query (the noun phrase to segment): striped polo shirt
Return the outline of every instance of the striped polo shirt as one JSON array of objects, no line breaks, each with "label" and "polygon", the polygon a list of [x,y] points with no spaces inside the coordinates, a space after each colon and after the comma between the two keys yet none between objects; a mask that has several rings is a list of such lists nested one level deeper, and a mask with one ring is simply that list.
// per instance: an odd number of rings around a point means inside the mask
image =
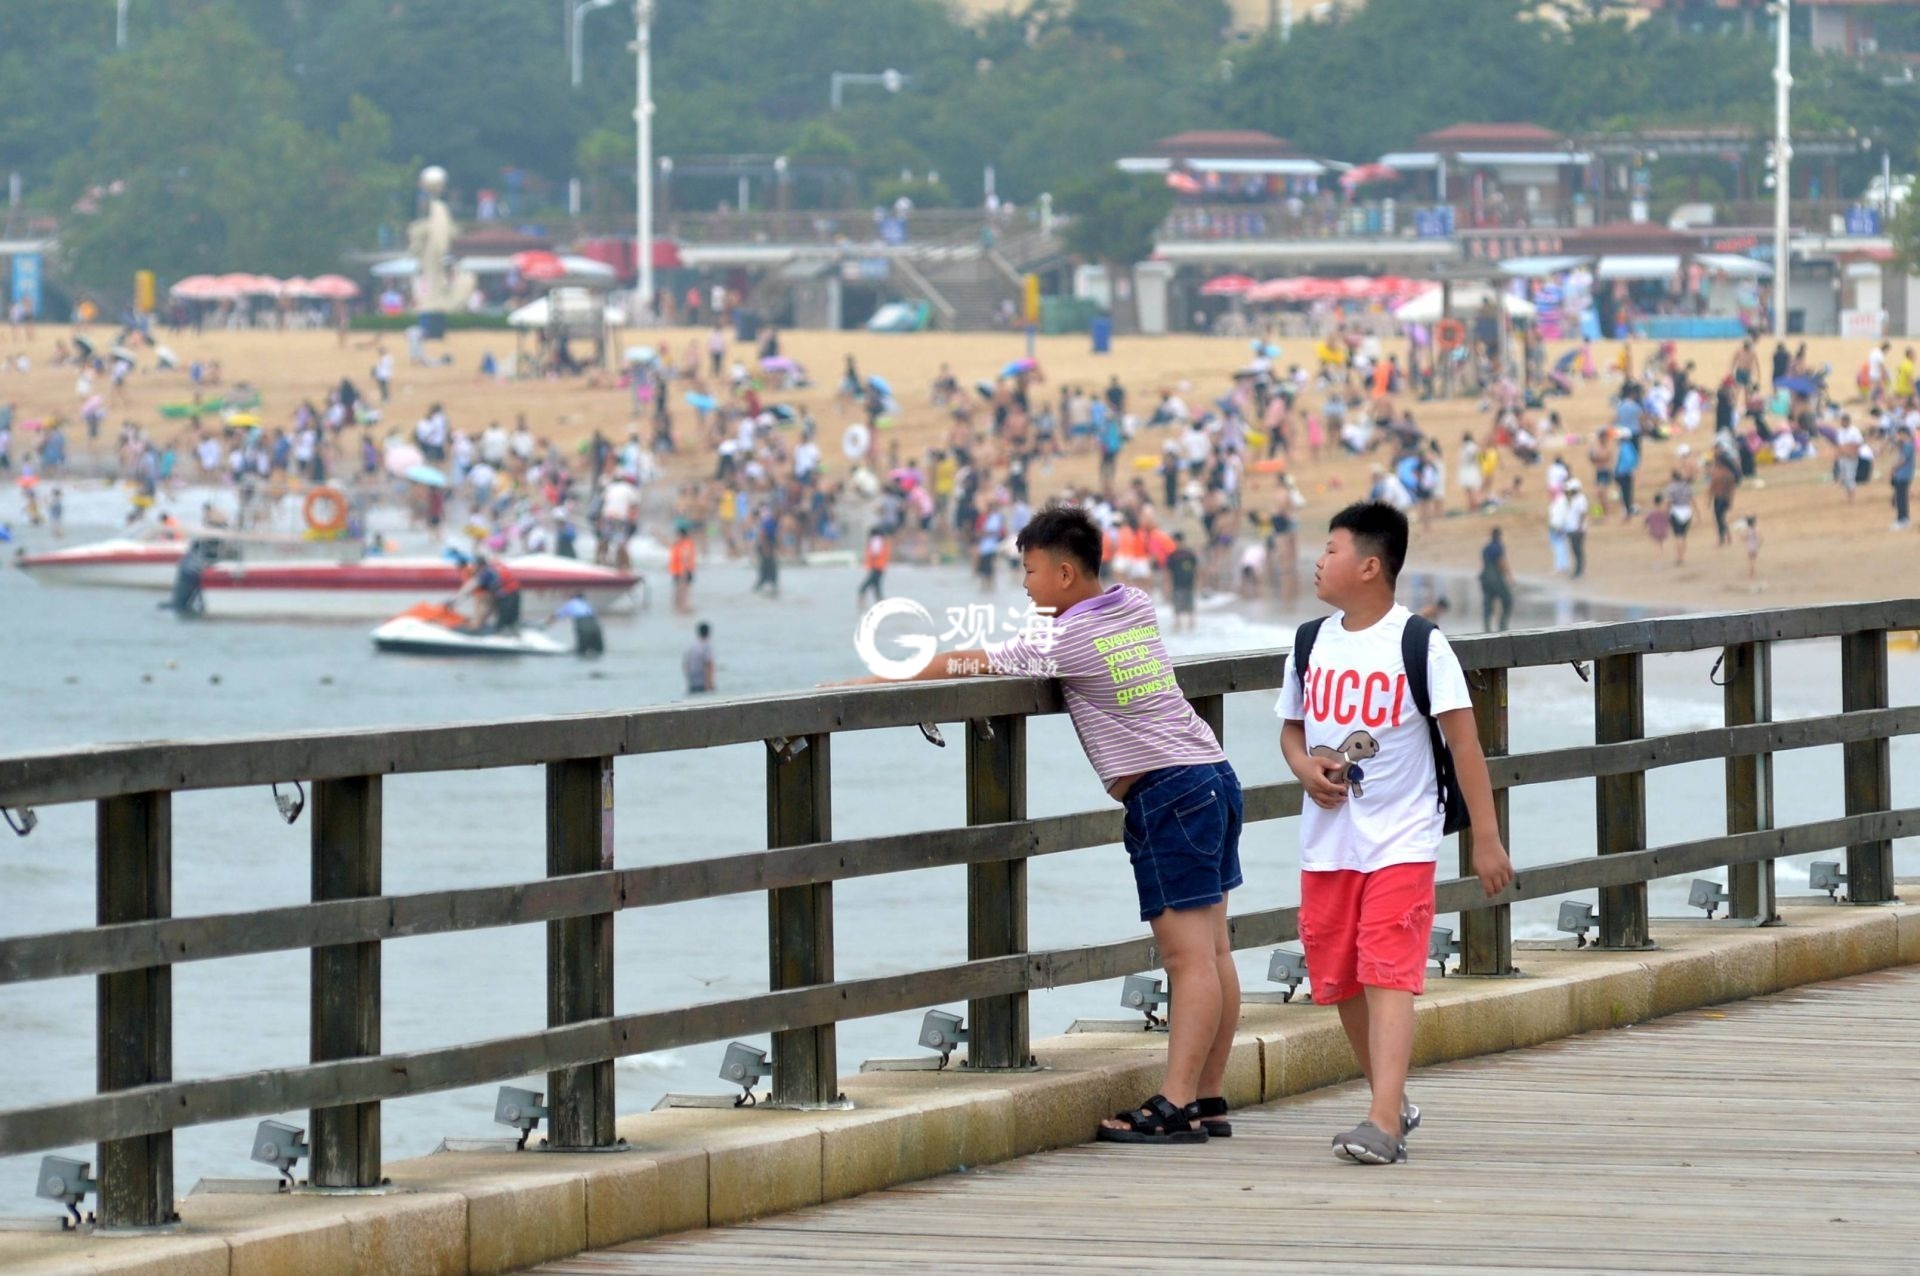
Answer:
[{"label": "striped polo shirt", "polygon": [[1070,607],[1040,631],[1011,639],[991,652],[990,667],[997,674],[1058,677],[1076,733],[1103,786],[1121,777],[1166,767],[1223,762],[1226,757],[1212,732],[1180,694],[1172,663],[1162,641],[1153,604],[1146,592],[1129,585],[1113,585],[1101,594]]}]

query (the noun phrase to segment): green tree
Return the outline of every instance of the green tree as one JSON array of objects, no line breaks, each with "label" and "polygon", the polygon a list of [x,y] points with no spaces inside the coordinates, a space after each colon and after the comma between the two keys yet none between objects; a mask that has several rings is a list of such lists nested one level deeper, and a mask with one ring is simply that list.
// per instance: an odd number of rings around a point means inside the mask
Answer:
[{"label": "green tree", "polygon": [[68,274],[79,285],[119,294],[130,288],[133,271],[148,267],[169,278],[196,272],[245,269],[283,273],[318,273],[338,268],[340,251],[367,239],[403,187],[402,170],[388,159],[393,144],[385,117],[365,99],[351,99],[339,125],[325,134],[308,129],[294,117],[295,93],[274,56],[229,9],[209,4],[100,68],[95,81],[104,126],[60,166],[59,187],[76,210],[62,224],[61,243]]},{"label": "green tree", "polygon": [[1061,190],[1057,205],[1071,217],[1064,234],[1071,252],[1102,265],[1114,287],[1116,321],[1132,325],[1132,314],[1123,315],[1118,284],[1123,273],[1152,254],[1156,229],[1172,209],[1172,194],[1160,179],[1129,174],[1110,166],[1093,175],[1068,184]]}]

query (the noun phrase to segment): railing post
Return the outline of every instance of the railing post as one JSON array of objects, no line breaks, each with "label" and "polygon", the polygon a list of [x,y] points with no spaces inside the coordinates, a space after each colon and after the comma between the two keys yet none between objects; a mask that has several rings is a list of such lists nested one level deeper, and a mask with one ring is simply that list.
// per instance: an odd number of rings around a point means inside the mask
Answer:
[{"label": "railing post", "polygon": [[[829,735],[824,733],[767,743],[768,843],[771,849],[831,839]],[[770,987],[775,990],[832,982],[834,976],[832,883],[825,882],[768,891]],[[784,1104],[817,1105],[834,1103],[838,1097],[835,1023],[776,1032],[772,1035],[773,1101]]]},{"label": "railing post", "polygon": [[[1643,659],[1637,652],[1599,658],[1594,664],[1596,742],[1604,745],[1644,738]],[[1639,771],[1597,778],[1597,850],[1602,855],[1645,849],[1646,841],[1645,773]],[[1601,889],[1599,901],[1599,945],[1606,948],[1640,949],[1651,946],[1646,882]]]},{"label": "railing post", "polygon": [[[966,752],[967,782],[967,823],[971,825],[1015,821],[1026,819],[1026,718],[1008,714],[968,724]],[[1024,953],[1028,945],[1027,860],[1020,858],[968,865],[968,959],[975,960]],[[1030,1064],[1028,995],[1021,992],[971,1000],[968,1006],[968,1061],[974,1068],[1016,1068]]]},{"label": "railing post", "polygon": [[[547,873],[550,878],[613,868],[613,762],[611,758],[578,758],[548,764],[546,777]],[[547,923],[548,1027],[612,1016],[614,987],[613,916],[606,912]],[[548,1073],[548,1146],[556,1148],[608,1147],[616,1143],[614,1061],[604,1060]]]},{"label": "railing post", "polygon": [[[1490,908],[1472,910],[1461,914],[1461,972],[1468,975],[1499,976],[1512,974],[1511,907],[1503,904]],[[1479,670],[1469,678],[1477,733],[1484,754],[1491,759],[1509,754],[1508,671],[1502,667]],[[1493,791],[1498,831],[1504,845],[1510,842],[1509,790],[1503,787]],[[1464,876],[1472,876],[1473,835],[1470,828],[1458,834],[1459,871]]]},{"label": "railing post", "polygon": [[[106,798],[97,803],[96,834],[97,922],[102,925],[166,918],[171,915],[171,794],[163,790]],[[97,976],[97,1089],[100,1094],[172,1080],[171,967],[158,966]],[[174,1210],[173,1138],[170,1131],[105,1142],[98,1145],[99,1221],[105,1227],[152,1227],[178,1220]]]},{"label": "railing post", "polygon": [[[312,897],[314,902],[380,895],[382,888],[382,780],[377,774],[316,782],[311,819]],[[381,1053],[381,944],[367,942],[313,948],[310,955],[310,1061],[316,1063]],[[382,1167],[381,1104],[374,1102],[313,1109],[309,1114],[310,1183],[317,1188],[368,1188],[380,1184]]]},{"label": "railing post", "polygon": [[[1886,708],[1889,704],[1888,637],[1883,629],[1843,635],[1842,642],[1842,709],[1846,712]],[[1844,744],[1845,808],[1848,816],[1891,809],[1890,747],[1888,737],[1881,737]],[[1853,904],[1884,904],[1896,900],[1891,840],[1879,839],[1847,846],[1847,898]]]},{"label": "railing post", "polygon": [[1196,713],[1211,730],[1216,740],[1224,746],[1224,696],[1215,694],[1193,697],[1189,702]]},{"label": "railing post", "polygon": [[[1767,642],[1733,644],[1724,649],[1722,664],[1724,680],[1724,722],[1729,727],[1771,722],[1771,647]],[[1726,830],[1730,834],[1762,831],[1774,827],[1773,794],[1773,755],[1769,753],[1731,757],[1726,760]],[[1729,866],[1729,916],[1764,924],[1777,920],[1773,860]]]}]

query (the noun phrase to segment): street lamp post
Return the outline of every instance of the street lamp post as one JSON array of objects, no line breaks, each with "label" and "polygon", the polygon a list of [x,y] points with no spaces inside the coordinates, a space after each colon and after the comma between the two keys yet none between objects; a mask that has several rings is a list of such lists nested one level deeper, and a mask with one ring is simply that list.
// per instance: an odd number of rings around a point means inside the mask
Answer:
[{"label": "street lamp post", "polygon": [[833,72],[830,76],[830,110],[842,110],[844,86],[848,84],[879,84],[890,94],[897,94],[908,81],[908,76],[892,68],[879,73],[861,73]]},{"label": "street lamp post", "polygon": [[636,321],[651,317],[654,304],[653,228],[652,188],[653,172],[651,121],[653,110],[650,62],[650,26],[653,13],[653,0],[635,0],[637,78],[636,117],[637,135],[637,223],[636,256],[638,271]]},{"label": "street lamp post", "polygon": [[1774,143],[1774,269],[1772,301],[1774,335],[1780,339],[1786,335],[1788,287],[1790,271],[1789,216],[1791,144],[1790,129],[1790,0],[1777,0],[1777,58],[1774,73],[1776,88],[1776,127]]},{"label": "street lamp post", "polygon": [[570,81],[572,87],[578,89],[583,81],[583,26],[586,15],[591,12],[611,6],[617,0],[575,0],[571,16],[572,30]]},{"label": "street lamp post", "polygon": [[118,0],[116,18],[116,33],[115,44],[116,50],[125,50],[127,40],[129,0]]}]

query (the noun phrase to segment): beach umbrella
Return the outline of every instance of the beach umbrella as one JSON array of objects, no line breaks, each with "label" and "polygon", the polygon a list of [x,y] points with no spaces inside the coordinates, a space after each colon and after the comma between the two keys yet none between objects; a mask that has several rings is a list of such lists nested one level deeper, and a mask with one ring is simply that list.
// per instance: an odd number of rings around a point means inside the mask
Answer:
[{"label": "beach umbrella", "polygon": [[1034,359],[1027,357],[1022,357],[1007,364],[1002,370],[1000,374],[1002,378],[1012,377],[1035,370],[1038,365]]},{"label": "beach umbrella", "polygon": [[760,360],[759,365],[763,371],[780,372],[790,371],[796,366],[790,357],[777,355],[767,357]]},{"label": "beach umbrella", "polygon": [[564,277],[567,271],[556,254],[543,250],[530,250],[514,254],[510,259],[513,269],[522,277],[529,280],[550,280]]},{"label": "beach umbrella", "polygon": [[280,292],[280,296],[297,299],[307,299],[311,298],[310,287],[310,281],[303,277],[295,276],[282,281]]},{"label": "beach umbrella", "polygon": [[1200,181],[1187,172],[1173,171],[1168,173],[1165,179],[1166,186],[1180,194],[1192,195],[1199,194],[1202,189]]},{"label": "beach umbrella", "polygon": [[447,486],[447,478],[441,470],[423,463],[411,466],[406,471],[404,477],[410,482],[433,488],[443,488]]},{"label": "beach umbrella", "polygon": [[1258,283],[1248,276],[1236,274],[1225,274],[1211,279],[1202,285],[1199,291],[1202,296],[1213,297],[1228,297],[1244,295]]},{"label": "beach umbrella", "polygon": [[1776,388],[1788,390],[1789,392],[1805,396],[1814,396],[1818,391],[1818,387],[1812,379],[1805,377],[1790,377],[1782,378],[1775,383]]},{"label": "beach umbrella", "polygon": [[414,467],[424,464],[424,455],[416,446],[402,443],[389,447],[384,454],[384,466],[388,473],[402,478]]},{"label": "beach umbrella", "polygon": [[113,359],[123,361],[131,364],[137,362],[137,356],[135,352],[123,345],[117,344],[110,349],[110,355]]},{"label": "beach umbrella", "polygon": [[261,418],[255,413],[242,411],[234,413],[225,419],[227,425],[242,428],[250,428],[260,426]]},{"label": "beach umbrella", "polygon": [[712,396],[693,391],[687,391],[683,396],[684,403],[698,411],[703,413],[712,411],[717,405],[717,400]]},{"label": "beach umbrella", "polygon": [[868,380],[869,387],[886,397],[892,397],[893,393],[889,382],[878,375],[869,375]]},{"label": "beach umbrella", "polygon": [[1347,171],[1339,180],[1343,189],[1350,193],[1361,186],[1396,181],[1400,176],[1399,171],[1386,164],[1377,162],[1359,165]]},{"label": "beach umbrella", "polygon": [[358,296],[361,290],[358,285],[351,280],[336,274],[329,274],[316,277],[307,283],[308,295],[316,299],[329,300],[349,300]]},{"label": "beach umbrella", "polygon": [[222,300],[236,297],[238,292],[228,289],[220,279],[210,275],[201,274],[186,277],[174,284],[169,290],[171,295],[188,300]]},{"label": "beach umbrella", "polygon": [[790,423],[798,419],[797,412],[788,404],[776,404],[771,407],[770,412],[773,417],[782,422]]},{"label": "beach umbrella", "polygon": [[564,276],[577,278],[610,281],[615,278],[616,273],[614,267],[597,259],[581,255],[568,254],[559,256],[557,260]]}]

